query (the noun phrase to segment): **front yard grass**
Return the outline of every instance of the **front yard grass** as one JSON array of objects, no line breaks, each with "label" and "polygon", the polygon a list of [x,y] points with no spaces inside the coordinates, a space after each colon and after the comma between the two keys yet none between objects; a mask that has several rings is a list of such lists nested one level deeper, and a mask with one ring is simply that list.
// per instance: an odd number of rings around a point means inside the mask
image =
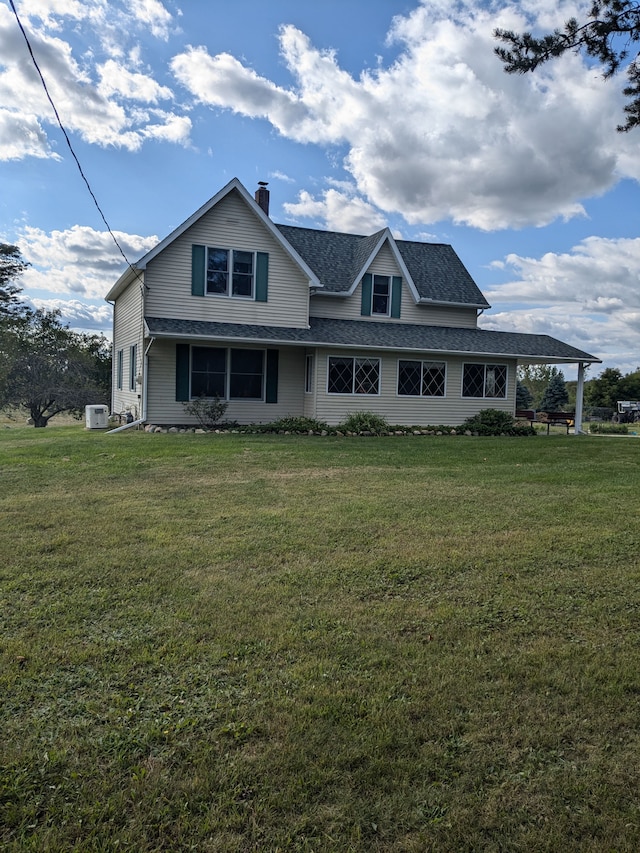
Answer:
[{"label": "front yard grass", "polygon": [[242,435],[113,435],[68,427],[0,430],[0,842],[6,851],[421,851],[635,851],[640,849],[640,525],[637,490],[640,474],[637,442],[596,437],[479,438],[459,437],[355,438]]}]

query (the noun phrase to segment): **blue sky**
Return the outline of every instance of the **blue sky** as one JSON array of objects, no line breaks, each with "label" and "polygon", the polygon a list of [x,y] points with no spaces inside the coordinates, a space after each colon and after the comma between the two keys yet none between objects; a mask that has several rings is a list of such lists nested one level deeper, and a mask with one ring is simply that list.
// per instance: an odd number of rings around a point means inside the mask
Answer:
[{"label": "blue sky", "polygon": [[[580,57],[572,54],[522,78],[506,75],[494,53],[493,28],[549,30],[590,4],[573,2],[480,0],[236,0],[231,4],[210,0],[15,0],[15,5],[67,133],[104,214],[130,261],[136,260],[235,176],[252,192],[260,179],[270,182],[272,219],[280,222],[367,234],[387,225],[402,238],[451,243],[493,306],[480,320],[485,328],[552,334],[627,372],[640,366],[640,131],[615,133],[623,118],[623,76],[606,81]],[[72,328],[110,332],[111,310],[103,298],[124,265],[83,182],[39,82],[9,2],[0,0],[0,240],[17,244],[32,265],[23,278],[24,296],[32,305],[58,308]]]}]

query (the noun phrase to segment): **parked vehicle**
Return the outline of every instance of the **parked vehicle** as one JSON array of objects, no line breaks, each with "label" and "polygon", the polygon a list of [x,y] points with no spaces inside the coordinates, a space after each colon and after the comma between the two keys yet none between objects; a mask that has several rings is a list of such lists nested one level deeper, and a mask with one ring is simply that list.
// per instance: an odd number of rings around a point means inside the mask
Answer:
[{"label": "parked vehicle", "polygon": [[633,423],[640,422],[640,401],[617,401],[617,410],[614,414],[612,420],[615,423]]}]

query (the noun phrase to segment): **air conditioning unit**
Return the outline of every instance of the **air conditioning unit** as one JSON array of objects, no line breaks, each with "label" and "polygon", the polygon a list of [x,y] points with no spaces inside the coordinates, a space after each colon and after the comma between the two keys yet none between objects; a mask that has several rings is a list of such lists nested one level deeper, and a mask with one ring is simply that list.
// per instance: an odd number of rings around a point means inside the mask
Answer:
[{"label": "air conditioning unit", "polygon": [[108,408],[103,405],[88,405],[85,407],[86,425],[86,429],[104,429],[108,427]]}]

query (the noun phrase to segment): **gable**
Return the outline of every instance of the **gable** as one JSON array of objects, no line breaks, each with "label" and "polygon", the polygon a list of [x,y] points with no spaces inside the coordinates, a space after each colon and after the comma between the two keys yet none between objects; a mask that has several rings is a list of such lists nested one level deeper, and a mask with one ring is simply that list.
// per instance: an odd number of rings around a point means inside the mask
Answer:
[{"label": "gable", "polygon": [[184,319],[200,318],[213,321],[261,324],[274,323],[299,327],[308,324],[309,279],[279,235],[274,233],[239,192],[230,191],[145,261],[145,316],[171,316]]},{"label": "gable", "polygon": [[303,278],[313,287],[323,287],[305,261],[285,239],[269,217],[250,195],[238,179],[234,178],[223,189],[218,192],[144,256],[130,266],[120,277],[105,297],[107,301],[114,301],[138,271],[145,270],[148,264],[152,261],[230,195],[235,194],[244,204],[248,212],[256,218],[290,257],[293,263],[297,265]]},{"label": "gable", "polygon": [[416,303],[421,302],[486,309],[490,306],[451,246],[447,245],[396,240],[388,228],[369,236],[364,236],[281,225],[277,225],[278,230],[307,262],[323,286],[320,295],[351,296],[359,285],[362,277],[377,260],[379,255],[386,259],[393,256],[397,272],[404,279]]}]

